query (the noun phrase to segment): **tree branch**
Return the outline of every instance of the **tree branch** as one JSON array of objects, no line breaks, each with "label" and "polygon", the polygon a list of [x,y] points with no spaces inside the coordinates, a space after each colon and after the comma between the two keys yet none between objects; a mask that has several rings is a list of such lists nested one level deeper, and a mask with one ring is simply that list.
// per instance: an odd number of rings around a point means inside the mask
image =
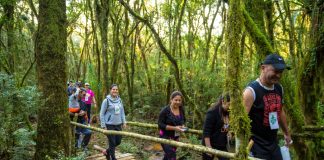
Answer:
[{"label": "tree branch", "polygon": [[172,56],[166,48],[163,43],[157,32],[154,27],[150,24],[148,20],[143,18],[132,10],[128,5],[128,4],[123,1],[124,0],[119,0],[120,3],[128,10],[131,15],[143,23],[150,29],[156,40],[161,50],[167,57],[173,66],[175,70],[174,72],[175,76],[176,82],[185,99],[189,102],[190,100],[183,88],[181,82],[179,68],[177,62]]},{"label": "tree branch", "polygon": [[24,75],[21,81],[20,86],[21,88],[22,86],[24,82],[24,81],[29,73],[33,66],[36,61],[36,57],[33,62],[32,62],[30,66]]},{"label": "tree branch", "polygon": [[272,48],[271,44],[264,34],[261,31],[254,22],[252,18],[250,16],[248,12],[243,8],[244,24],[244,25],[249,33],[254,43],[265,50],[266,53],[273,53],[274,51],[273,46]]},{"label": "tree branch", "polygon": [[[74,122],[71,121],[70,123],[75,126],[91,129],[91,130],[102,133],[106,135],[119,135],[131,137],[144,140],[151,141],[159,143],[168,144],[173,146],[186,148],[189,149],[196,151],[201,152],[212,154],[218,156],[229,158],[234,158],[235,156],[235,154],[214,149],[200,145],[188,144],[189,143],[177,142],[177,141],[160,138],[144,135],[139,134],[130,132],[120,131],[110,130],[106,130],[98,128],[92,127]],[[249,159],[257,160],[257,158],[249,157]]]},{"label": "tree branch", "polygon": [[36,17],[38,20],[38,14],[34,5],[34,4],[32,0],[29,0],[27,1],[29,6]]}]

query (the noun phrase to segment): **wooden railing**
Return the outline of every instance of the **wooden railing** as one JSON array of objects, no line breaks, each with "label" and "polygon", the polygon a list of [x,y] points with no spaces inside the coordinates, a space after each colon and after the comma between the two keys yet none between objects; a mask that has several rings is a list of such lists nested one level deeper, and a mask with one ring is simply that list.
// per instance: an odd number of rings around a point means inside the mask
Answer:
[{"label": "wooden railing", "polygon": [[[71,121],[70,123],[75,126],[81,127],[83,128],[87,128],[93,131],[94,131],[107,135],[111,134],[114,135],[119,135],[131,137],[159,143],[168,144],[173,146],[185,148],[190,149],[195,151],[207,153],[222,157],[229,158],[233,158],[235,157],[235,153],[226,152],[214,149],[200,145],[191,144],[187,143],[179,142],[171,140],[164,139],[151,136],[144,135],[136,133],[121,131],[107,130],[95,127],[85,125],[74,122]],[[260,160],[260,159],[252,157],[248,157],[248,159],[253,160]]]}]

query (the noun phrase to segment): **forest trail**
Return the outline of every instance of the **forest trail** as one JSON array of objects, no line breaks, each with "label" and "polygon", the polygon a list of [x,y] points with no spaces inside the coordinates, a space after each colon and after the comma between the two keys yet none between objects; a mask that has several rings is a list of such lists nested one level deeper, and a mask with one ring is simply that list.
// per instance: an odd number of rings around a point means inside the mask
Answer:
[{"label": "forest trail", "polygon": [[[124,153],[116,152],[116,158],[119,160],[136,160],[136,159],[133,155],[133,154],[128,153]],[[92,155],[86,158],[86,160],[106,160],[106,157],[101,153],[93,155]]]},{"label": "forest trail", "polygon": [[[120,160],[135,160],[135,156],[134,158],[133,154],[129,153],[123,153],[116,151],[116,158]],[[93,155],[92,155],[86,158],[86,160],[104,160],[106,159],[105,155],[104,155],[101,153]],[[101,152],[102,152],[107,149],[97,145],[94,145],[93,148],[98,151]]]}]

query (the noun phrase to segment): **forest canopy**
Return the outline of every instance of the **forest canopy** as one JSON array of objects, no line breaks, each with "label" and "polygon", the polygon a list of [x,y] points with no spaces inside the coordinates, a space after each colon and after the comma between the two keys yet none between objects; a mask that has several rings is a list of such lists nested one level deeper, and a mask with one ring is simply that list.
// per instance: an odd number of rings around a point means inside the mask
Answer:
[{"label": "forest canopy", "polygon": [[[56,139],[49,141],[39,136],[56,127],[63,132],[69,125],[68,115],[65,111],[67,105],[66,90],[68,81],[89,83],[96,96],[99,108],[102,101],[107,95],[111,84],[118,84],[128,120],[155,123],[162,107],[169,103],[170,92],[177,90],[181,91],[185,98],[185,107],[188,118],[188,127],[201,129],[206,111],[224,91],[230,91],[238,100],[248,82],[258,79],[260,64],[267,54],[279,53],[292,69],[284,72],[281,81],[285,95],[285,111],[288,117],[291,133],[306,133],[314,136],[308,139],[296,138],[294,149],[300,159],[320,159],[324,154],[323,138],[315,138],[323,136],[323,130],[315,133],[305,131],[303,126],[324,126],[324,2],[315,0],[258,0],[244,1],[202,0],[198,1],[188,0],[42,0],[1,0],[0,5],[0,97],[0,119],[2,124],[0,128],[0,159],[18,159],[22,157],[33,157],[36,148],[35,157],[44,155],[40,152],[49,142],[58,146],[42,152],[51,156],[66,155],[70,150],[68,146],[70,130],[54,137],[65,137],[68,140],[60,142]],[[230,12],[233,5],[239,8]],[[46,119],[56,123],[45,123]],[[233,20],[230,16],[238,16]],[[13,154],[18,150],[23,152]],[[45,127],[43,131],[40,126]]]}]

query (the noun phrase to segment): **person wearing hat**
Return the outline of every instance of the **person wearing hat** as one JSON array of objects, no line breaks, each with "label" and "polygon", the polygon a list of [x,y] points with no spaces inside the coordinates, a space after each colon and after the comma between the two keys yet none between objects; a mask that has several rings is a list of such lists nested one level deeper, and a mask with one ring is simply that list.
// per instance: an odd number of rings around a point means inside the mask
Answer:
[{"label": "person wearing hat", "polygon": [[252,146],[250,155],[254,157],[270,160],[281,160],[282,156],[278,144],[277,134],[279,127],[283,130],[286,147],[292,144],[292,142],[287,123],[286,119],[286,115],[283,109],[283,93],[284,95],[283,88],[279,82],[285,69],[291,69],[286,64],[283,58],[279,55],[274,53],[267,56],[260,66],[260,76],[254,81],[250,82],[243,92],[243,103],[245,107],[251,121],[251,131],[252,135],[250,139],[254,141],[254,145]]},{"label": "person wearing hat", "polygon": [[[88,151],[88,147],[87,147],[91,138],[92,133],[90,129],[76,126],[75,131],[75,147],[78,148],[79,144],[79,142],[80,140],[80,144],[83,150],[86,152]],[[82,98],[86,96],[86,89],[82,88],[80,88],[80,90],[77,96],[77,100],[79,104],[80,109],[79,112],[75,113],[74,115],[78,117],[77,119],[77,123],[83,124],[86,125],[88,121],[86,106],[85,102],[81,100],[83,99]],[[80,137],[82,133],[84,136],[82,141]]]},{"label": "person wearing hat", "polygon": [[88,120],[88,124],[90,124],[91,116],[90,118],[91,112],[91,107],[93,103],[94,105],[94,107],[97,108],[95,97],[95,96],[94,92],[90,89],[90,85],[89,83],[85,83],[86,94],[85,97],[82,98],[82,101],[84,101],[86,105]]}]

